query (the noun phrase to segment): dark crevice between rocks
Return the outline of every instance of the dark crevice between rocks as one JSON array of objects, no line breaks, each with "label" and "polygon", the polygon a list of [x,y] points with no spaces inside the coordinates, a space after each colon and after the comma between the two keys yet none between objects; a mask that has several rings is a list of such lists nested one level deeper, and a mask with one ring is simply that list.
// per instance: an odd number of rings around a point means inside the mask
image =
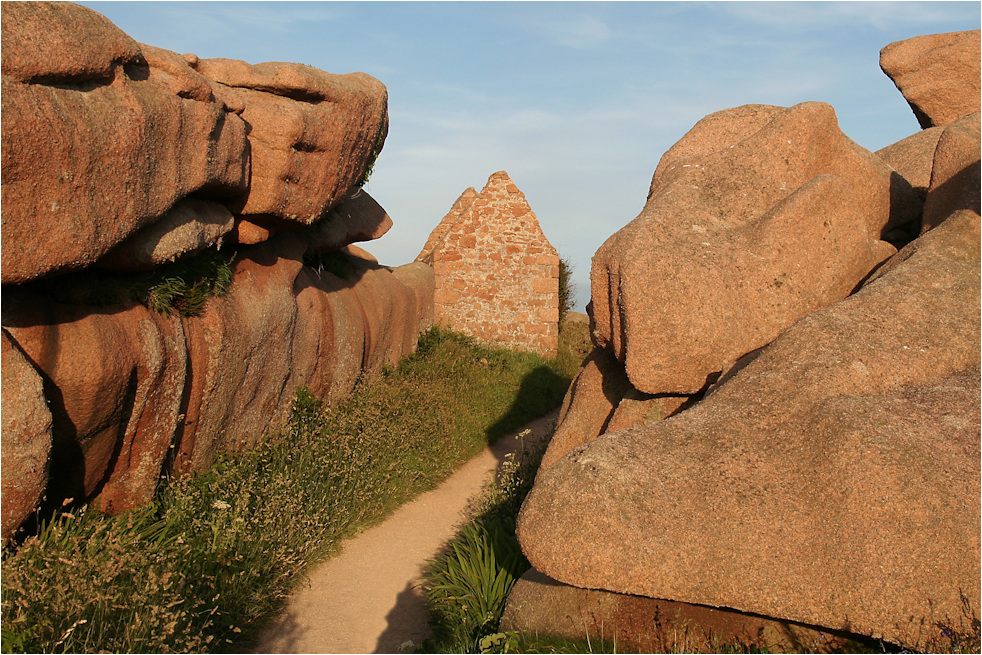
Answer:
[{"label": "dark crevice between rocks", "polygon": [[187,320],[183,318],[180,321],[185,348],[185,375],[182,388],[182,392],[177,419],[169,447],[162,463],[155,496],[159,494],[160,488],[170,480],[174,472],[178,454],[181,450],[186,429],[186,421],[189,410],[192,391],[194,387],[194,371],[192,353],[192,344],[189,333]]},{"label": "dark crevice between rocks", "polygon": [[705,398],[711,389],[722,376],[722,371],[717,371],[709,373],[703,386],[696,393],[692,395],[675,410],[665,417],[666,419],[677,415],[695,405]]}]

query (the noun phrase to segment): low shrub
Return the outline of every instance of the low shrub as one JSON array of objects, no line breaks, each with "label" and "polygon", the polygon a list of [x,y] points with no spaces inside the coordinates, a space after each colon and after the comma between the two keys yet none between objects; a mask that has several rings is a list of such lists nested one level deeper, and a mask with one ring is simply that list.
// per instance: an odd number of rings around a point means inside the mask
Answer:
[{"label": "low shrub", "polygon": [[575,287],[572,280],[573,266],[566,258],[561,258],[559,266],[559,321],[561,325],[564,322],[567,315],[575,305]]}]

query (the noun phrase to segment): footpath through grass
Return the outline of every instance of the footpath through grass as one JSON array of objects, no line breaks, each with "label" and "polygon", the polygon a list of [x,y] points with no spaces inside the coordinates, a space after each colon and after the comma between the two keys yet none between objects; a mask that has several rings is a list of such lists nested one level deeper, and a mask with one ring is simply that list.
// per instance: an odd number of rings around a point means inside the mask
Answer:
[{"label": "footpath through grass", "polygon": [[274,613],[306,567],[337,550],[342,540],[381,520],[405,501],[436,486],[488,443],[558,405],[586,350],[585,326],[576,325],[572,345],[567,331],[557,360],[480,346],[459,335],[435,329],[421,337],[418,351],[396,368],[361,384],[351,398],[328,410],[301,389],[289,425],[248,454],[221,459],[208,473],[164,484],[153,506],[113,518],[91,509],[56,516],[15,551],[5,551],[2,567],[2,647],[4,652],[190,652],[240,650],[255,629]]}]

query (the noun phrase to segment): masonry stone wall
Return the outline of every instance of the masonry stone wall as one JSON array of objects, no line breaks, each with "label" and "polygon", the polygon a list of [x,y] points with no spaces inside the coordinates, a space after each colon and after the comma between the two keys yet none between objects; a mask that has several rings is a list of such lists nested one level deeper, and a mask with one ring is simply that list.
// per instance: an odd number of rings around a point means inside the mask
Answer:
[{"label": "masonry stone wall", "polygon": [[503,170],[492,175],[479,195],[472,187],[465,191],[433,232],[417,259],[433,267],[436,278],[434,320],[471,335],[480,340],[554,357],[558,347],[558,323],[559,255],[544,234],[524,195]]}]

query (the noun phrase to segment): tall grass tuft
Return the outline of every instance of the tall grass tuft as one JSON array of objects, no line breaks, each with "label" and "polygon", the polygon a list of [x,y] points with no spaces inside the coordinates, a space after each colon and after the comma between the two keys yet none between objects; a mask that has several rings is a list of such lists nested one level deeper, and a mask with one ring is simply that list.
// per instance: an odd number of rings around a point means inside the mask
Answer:
[{"label": "tall grass tuft", "polygon": [[248,453],[221,458],[208,472],[164,484],[153,506],[113,518],[90,509],[44,521],[41,531],[3,555],[2,650],[14,652],[186,652],[241,649],[255,629],[277,610],[306,567],[338,550],[340,541],[379,521],[401,503],[437,485],[492,440],[560,403],[570,378],[559,363],[530,355],[487,348],[451,331],[432,330],[420,339],[418,351],[394,369],[362,382],[354,394],[334,407],[325,408],[304,389],[298,393],[288,425]]},{"label": "tall grass tuft", "polygon": [[167,315],[175,312],[183,316],[200,315],[210,297],[222,297],[228,290],[233,280],[232,261],[235,253],[210,248],[187,259],[159,266],[149,271],[137,273],[118,273],[91,268],[79,272],[33,282],[25,286],[42,295],[63,302],[97,306],[107,306],[136,302],[144,305],[153,311]]}]

